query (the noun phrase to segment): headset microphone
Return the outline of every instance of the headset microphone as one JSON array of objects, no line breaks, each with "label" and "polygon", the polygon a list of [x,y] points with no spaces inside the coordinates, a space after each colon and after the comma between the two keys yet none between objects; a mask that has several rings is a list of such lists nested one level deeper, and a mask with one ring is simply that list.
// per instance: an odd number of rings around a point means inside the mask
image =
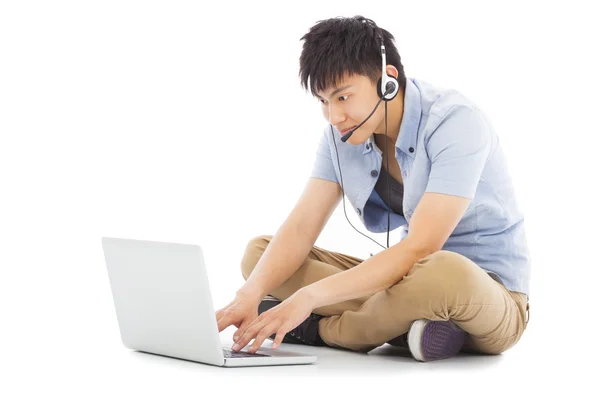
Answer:
[{"label": "headset microphone", "polygon": [[395,88],[395,84],[391,81],[387,83],[386,87],[387,89],[385,93],[380,98],[380,99],[373,110],[365,120],[359,125],[343,136],[342,137],[340,141],[345,142],[351,137],[354,132],[358,129],[371,117],[378,107],[381,102],[384,98],[384,97],[390,93],[394,92]]}]

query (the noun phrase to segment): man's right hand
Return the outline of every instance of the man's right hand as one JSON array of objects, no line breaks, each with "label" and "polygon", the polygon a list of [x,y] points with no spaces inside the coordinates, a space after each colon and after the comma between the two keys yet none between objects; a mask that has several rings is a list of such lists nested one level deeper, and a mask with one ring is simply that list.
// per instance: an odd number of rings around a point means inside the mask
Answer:
[{"label": "man's right hand", "polygon": [[238,330],[234,333],[234,341],[237,340],[237,336],[238,332],[242,331],[258,317],[258,306],[261,300],[261,298],[255,296],[242,294],[238,293],[232,302],[216,312],[216,316],[219,333],[231,325],[237,326]]}]

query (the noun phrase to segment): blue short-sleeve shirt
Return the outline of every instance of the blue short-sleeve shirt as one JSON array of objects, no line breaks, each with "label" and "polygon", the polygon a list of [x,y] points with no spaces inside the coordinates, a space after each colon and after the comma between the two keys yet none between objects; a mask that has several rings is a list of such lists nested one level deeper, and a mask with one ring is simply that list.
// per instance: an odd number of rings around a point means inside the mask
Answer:
[{"label": "blue short-sleeve shirt", "polygon": [[[402,228],[409,231],[411,217],[420,199],[425,192],[441,193],[469,198],[471,201],[464,215],[442,249],[453,251],[470,259],[509,289],[529,295],[530,257],[526,239],[523,214],[518,205],[499,139],[485,113],[458,91],[439,88],[421,80],[408,78],[404,96],[404,110],[399,134],[396,144],[396,159],[401,170],[404,183],[403,217],[390,210],[390,229]],[[388,207],[374,189],[381,169],[383,154],[377,147],[373,134],[365,143],[358,145],[342,142],[339,132],[328,124],[319,142],[311,177],[343,183],[344,193],[367,229],[377,233],[386,232]],[[341,181],[335,145],[341,168]]]}]

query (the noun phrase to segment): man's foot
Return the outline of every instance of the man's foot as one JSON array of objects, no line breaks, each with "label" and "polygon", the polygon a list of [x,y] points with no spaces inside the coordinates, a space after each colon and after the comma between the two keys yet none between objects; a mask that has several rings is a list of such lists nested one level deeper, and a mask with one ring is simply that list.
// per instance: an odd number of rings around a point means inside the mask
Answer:
[{"label": "man's foot", "polygon": [[[309,317],[298,326],[284,335],[283,343],[312,345],[315,346],[327,346],[318,333],[318,323],[322,316],[311,313]],[[264,297],[259,305],[258,310],[259,315],[276,306],[281,303],[281,301],[269,295]],[[270,336],[271,341],[275,339],[276,334]]]},{"label": "man's foot", "polygon": [[408,332],[388,341],[387,343],[391,345],[404,348],[408,348]]},{"label": "man's foot", "polygon": [[452,357],[459,353],[468,334],[462,330],[451,321],[433,321],[422,319],[413,322],[408,333],[408,343],[411,353],[416,360],[421,361],[433,361]]}]

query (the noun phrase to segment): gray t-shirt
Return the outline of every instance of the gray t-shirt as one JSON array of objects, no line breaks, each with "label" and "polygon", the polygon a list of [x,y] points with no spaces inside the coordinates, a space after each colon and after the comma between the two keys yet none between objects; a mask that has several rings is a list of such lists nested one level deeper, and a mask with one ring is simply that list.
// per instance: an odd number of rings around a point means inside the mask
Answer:
[{"label": "gray t-shirt", "polygon": [[385,168],[385,163],[383,163],[378,179],[375,186],[375,189],[386,205],[390,206],[390,202],[388,199],[388,190],[386,181],[389,177],[390,185],[389,189],[391,200],[391,210],[397,214],[403,216],[403,206],[404,186],[390,175]]}]

